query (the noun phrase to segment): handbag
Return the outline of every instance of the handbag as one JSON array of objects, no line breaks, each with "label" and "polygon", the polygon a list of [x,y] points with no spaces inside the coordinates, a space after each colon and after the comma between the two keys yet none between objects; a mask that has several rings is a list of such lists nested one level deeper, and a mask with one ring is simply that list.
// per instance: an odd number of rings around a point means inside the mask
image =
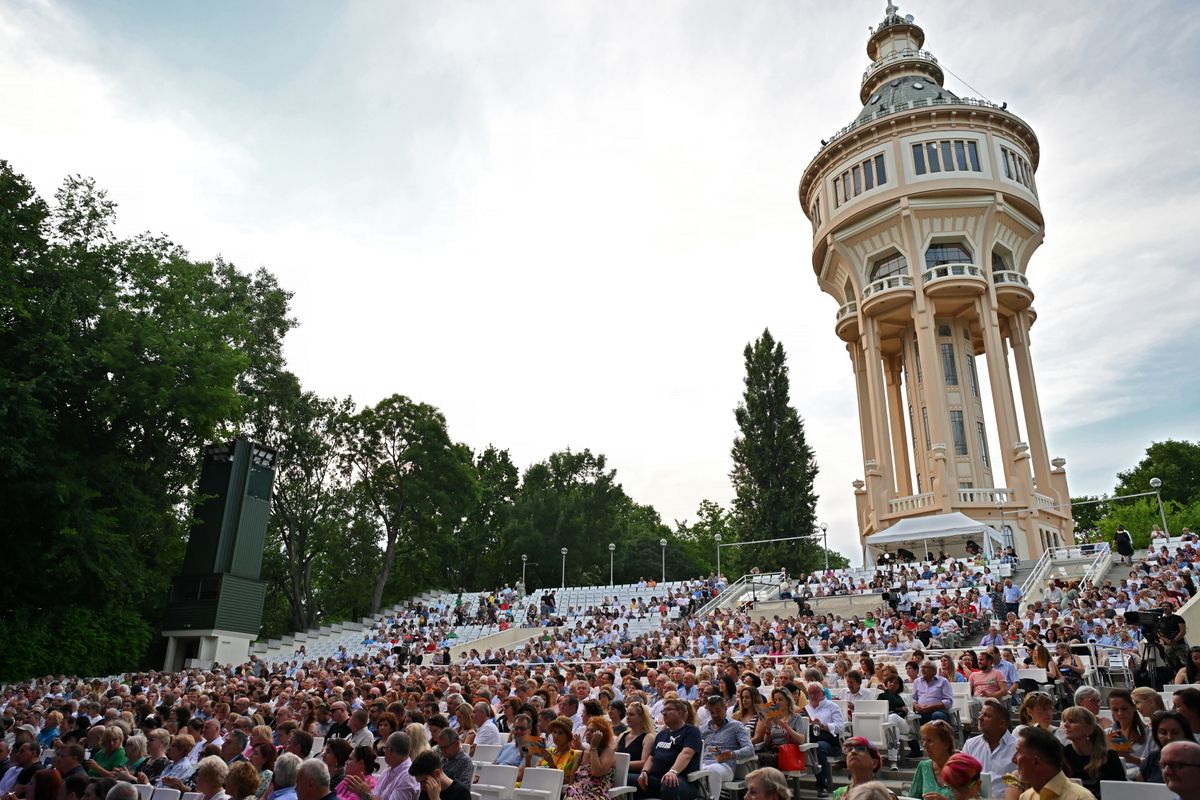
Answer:
[{"label": "handbag", "polygon": [[778,769],[786,773],[796,771],[803,772],[806,768],[805,754],[797,744],[788,743],[781,745],[778,749]]}]

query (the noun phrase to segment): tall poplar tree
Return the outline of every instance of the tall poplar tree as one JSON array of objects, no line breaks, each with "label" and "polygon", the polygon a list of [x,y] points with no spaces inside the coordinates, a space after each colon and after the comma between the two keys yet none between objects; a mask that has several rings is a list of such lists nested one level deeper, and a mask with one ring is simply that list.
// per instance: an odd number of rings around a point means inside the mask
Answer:
[{"label": "tall poplar tree", "polygon": [[[814,482],[818,469],[814,455],[806,440],[803,421],[790,403],[788,367],[783,346],[775,341],[767,329],[762,336],[744,349],[746,372],[743,400],[734,411],[739,430],[733,445],[731,479],[735,489],[734,518],[742,541],[814,535],[816,499]],[[813,541],[803,540],[746,547],[741,552],[741,564],[747,568],[757,565],[766,572],[785,566],[792,575],[812,569],[818,561],[820,549]]]}]

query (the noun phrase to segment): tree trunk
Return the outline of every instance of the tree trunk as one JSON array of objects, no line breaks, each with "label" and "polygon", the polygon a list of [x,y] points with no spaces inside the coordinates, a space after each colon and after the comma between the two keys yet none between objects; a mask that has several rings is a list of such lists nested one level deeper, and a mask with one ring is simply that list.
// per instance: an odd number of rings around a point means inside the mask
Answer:
[{"label": "tree trunk", "polygon": [[395,545],[399,534],[391,524],[387,524],[386,528],[387,534],[387,542],[383,557],[382,567],[376,581],[372,597],[371,608],[369,616],[375,616],[380,610],[384,588],[390,576],[395,556]]}]

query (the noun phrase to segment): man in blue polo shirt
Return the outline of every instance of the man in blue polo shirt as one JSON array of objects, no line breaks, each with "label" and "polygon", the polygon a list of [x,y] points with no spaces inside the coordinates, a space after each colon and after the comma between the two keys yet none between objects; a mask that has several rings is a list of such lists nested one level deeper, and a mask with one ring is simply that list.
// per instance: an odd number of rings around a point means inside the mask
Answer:
[{"label": "man in blue polo shirt", "polygon": [[662,713],[665,725],[655,738],[649,762],[637,777],[635,798],[661,798],[665,800],[694,800],[698,792],[685,776],[700,769],[702,746],[701,732],[696,726],[687,724],[687,703],[676,698],[663,701]]}]

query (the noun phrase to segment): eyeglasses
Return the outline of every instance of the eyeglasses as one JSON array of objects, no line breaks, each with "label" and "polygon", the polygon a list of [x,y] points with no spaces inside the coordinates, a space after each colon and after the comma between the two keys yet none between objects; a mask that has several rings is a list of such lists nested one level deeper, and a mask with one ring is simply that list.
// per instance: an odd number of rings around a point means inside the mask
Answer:
[{"label": "eyeglasses", "polygon": [[1200,763],[1190,762],[1170,762],[1160,761],[1160,767],[1163,769],[1179,770],[1188,767],[1200,767]]},{"label": "eyeglasses", "polygon": [[848,753],[870,754],[870,748],[864,745],[850,745],[845,747],[845,751]]}]

